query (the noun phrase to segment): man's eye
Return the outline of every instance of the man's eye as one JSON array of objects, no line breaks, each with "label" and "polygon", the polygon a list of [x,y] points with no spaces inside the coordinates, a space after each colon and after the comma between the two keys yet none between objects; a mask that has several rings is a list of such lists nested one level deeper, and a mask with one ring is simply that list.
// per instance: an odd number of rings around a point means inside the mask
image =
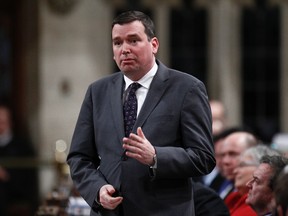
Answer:
[{"label": "man's eye", "polygon": [[121,43],[119,41],[115,41],[113,44],[116,46],[119,46]]},{"label": "man's eye", "polygon": [[136,39],[131,39],[130,42],[131,44],[135,44],[139,41]]},{"label": "man's eye", "polygon": [[259,183],[259,181],[256,177],[255,179],[254,177],[253,182],[258,183]]}]

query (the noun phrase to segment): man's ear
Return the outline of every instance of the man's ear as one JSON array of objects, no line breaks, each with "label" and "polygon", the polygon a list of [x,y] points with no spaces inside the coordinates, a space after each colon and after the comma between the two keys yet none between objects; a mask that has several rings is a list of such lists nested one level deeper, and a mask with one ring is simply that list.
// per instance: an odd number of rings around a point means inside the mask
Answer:
[{"label": "man's ear", "polygon": [[152,50],[153,54],[157,54],[159,46],[159,42],[157,38],[158,37],[153,37],[151,40]]}]

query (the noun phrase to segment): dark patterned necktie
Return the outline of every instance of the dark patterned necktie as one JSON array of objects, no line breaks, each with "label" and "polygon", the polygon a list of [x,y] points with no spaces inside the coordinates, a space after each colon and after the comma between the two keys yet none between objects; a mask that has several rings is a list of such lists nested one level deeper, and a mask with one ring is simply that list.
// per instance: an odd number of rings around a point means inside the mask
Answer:
[{"label": "dark patterned necktie", "polygon": [[127,90],[128,92],[128,94],[124,103],[123,106],[124,122],[125,136],[128,137],[132,130],[137,117],[137,100],[136,95],[135,93],[138,88],[142,86],[138,83],[131,83]]}]

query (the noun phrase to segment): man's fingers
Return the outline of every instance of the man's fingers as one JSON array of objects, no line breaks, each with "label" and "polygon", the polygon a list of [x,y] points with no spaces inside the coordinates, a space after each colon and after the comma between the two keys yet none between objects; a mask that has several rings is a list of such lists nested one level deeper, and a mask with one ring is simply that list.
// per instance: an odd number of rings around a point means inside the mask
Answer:
[{"label": "man's fingers", "polygon": [[137,129],[137,133],[141,138],[146,139],[146,138],[143,132],[141,127],[138,127]]},{"label": "man's fingers", "polygon": [[102,207],[108,209],[112,209],[110,210],[114,209],[122,202],[123,198],[121,197],[111,197],[107,196],[104,200],[103,198],[103,202],[101,202]]}]

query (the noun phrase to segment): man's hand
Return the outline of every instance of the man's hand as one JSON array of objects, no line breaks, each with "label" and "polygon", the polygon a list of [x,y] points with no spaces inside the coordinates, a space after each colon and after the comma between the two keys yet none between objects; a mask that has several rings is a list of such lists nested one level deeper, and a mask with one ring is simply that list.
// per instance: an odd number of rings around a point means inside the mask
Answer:
[{"label": "man's hand", "polygon": [[137,129],[137,135],[132,133],[129,136],[129,138],[125,137],[123,139],[123,147],[126,151],[126,155],[137,160],[143,164],[151,166],[154,164],[153,156],[155,155],[155,149],[152,145],[146,138],[141,128],[139,126]]},{"label": "man's hand", "polygon": [[102,186],[99,192],[99,201],[103,208],[112,210],[114,209],[122,202],[123,198],[124,197],[116,196],[118,197],[113,197],[113,194],[116,192],[114,187],[111,185],[105,185],[103,186]]}]

